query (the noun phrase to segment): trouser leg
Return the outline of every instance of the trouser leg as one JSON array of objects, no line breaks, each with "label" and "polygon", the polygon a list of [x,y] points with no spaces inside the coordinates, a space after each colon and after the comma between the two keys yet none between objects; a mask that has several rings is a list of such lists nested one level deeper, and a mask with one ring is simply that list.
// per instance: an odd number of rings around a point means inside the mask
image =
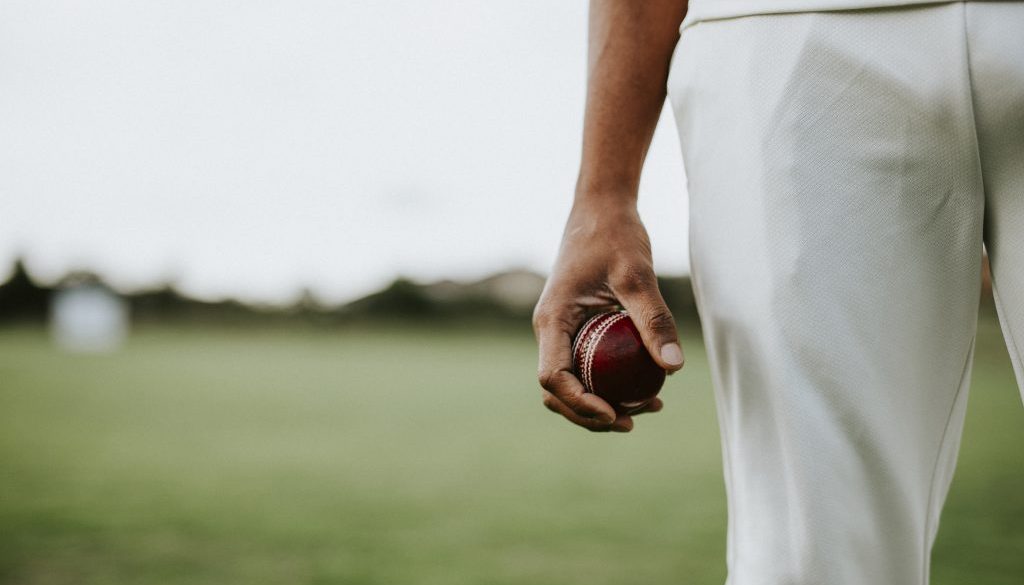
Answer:
[{"label": "trouser leg", "polygon": [[1021,391],[1024,398],[1024,261],[1024,2],[980,2],[965,4],[974,101],[986,197],[985,238],[993,272],[993,286],[1002,327]]},{"label": "trouser leg", "polygon": [[713,373],[722,439],[729,508],[728,579],[732,585],[776,584],[897,585],[925,583],[939,515],[953,471],[965,410],[978,304],[984,204],[972,112],[962,7],[952,4],[905,9],[759,16],[695,24],[683,32],[668,85],[678,123],[690,195],[691,266]]}]

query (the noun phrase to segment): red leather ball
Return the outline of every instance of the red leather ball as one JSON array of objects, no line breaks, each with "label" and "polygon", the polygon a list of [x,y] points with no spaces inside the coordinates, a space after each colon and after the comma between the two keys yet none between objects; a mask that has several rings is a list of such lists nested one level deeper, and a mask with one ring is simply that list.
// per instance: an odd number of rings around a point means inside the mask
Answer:
[{"label": "red leather ball", "polygon": [[573,345],[573,367],[575,375],[581,380],[587,392],[593,393],[605,400],[620,414],[630,414],[643,408],[657,395],[664,383],[666,372],[652,358],[643,343],[640,334],[632,320],[624,310],[598,314],[587,321],[577,333]]}]

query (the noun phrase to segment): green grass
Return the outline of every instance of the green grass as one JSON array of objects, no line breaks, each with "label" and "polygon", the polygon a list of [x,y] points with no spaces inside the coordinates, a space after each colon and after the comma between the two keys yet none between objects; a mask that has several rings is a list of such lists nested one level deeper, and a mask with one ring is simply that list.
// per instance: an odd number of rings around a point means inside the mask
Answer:
[{"label": "green grass", "polygon": [[[111,356],[72,356],[53,351],[44,333],[25,329],[0,332],[0,583],[37,584],[328,584],[721,584],[724,580],[725,505],[716,422],[705,357],[698,341],[687,339],[687,372],[668,381],[665,412],[640,419],[632,435],[593,435],[568,426],[542,409],[534,378],[534,347],[529,334],[484,332],[239,330],[149,328],[138,331],[124,351]],[[933,583],[1020,584],[1024,574],[1024,414],[997,328],[987,320],[983,325],[961,461],[935,553]]]}]

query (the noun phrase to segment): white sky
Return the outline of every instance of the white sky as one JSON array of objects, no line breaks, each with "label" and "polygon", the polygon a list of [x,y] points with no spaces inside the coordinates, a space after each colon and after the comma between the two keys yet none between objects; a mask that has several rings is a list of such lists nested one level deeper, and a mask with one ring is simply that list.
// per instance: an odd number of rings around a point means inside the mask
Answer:
[{"label": "white sky", "polygon": [[[93,268],[118,287],[131,288],[171,280],[190,293],[210,298],[232,296],[248,300],[286,300],[306,285],[327,301],[343,301],[375,289],[402,273],[419,279],[472,278],[519,265],[545,272],[553,260],[577,172],[585,76],[585,0],[495,2],[491,0],[241,1],[210,0],[124,1],[0,1],[0,277],[16,254],[25,255],[34,274],[49,280],[75,268]],[[641,211],[651,233],[657,267],[664,273],[687,272],[685,183],[671,117],[667,113],[656,136],[642,187]]]}]

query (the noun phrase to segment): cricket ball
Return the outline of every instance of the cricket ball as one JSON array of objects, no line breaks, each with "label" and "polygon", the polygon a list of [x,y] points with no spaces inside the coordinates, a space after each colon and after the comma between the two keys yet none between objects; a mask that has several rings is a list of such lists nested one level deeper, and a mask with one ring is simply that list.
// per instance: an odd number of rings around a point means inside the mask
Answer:
[{"label": "cricket ball", "polygon": [[658,393],[663,385],[666,375],[665,370],[655,362],[644,345],[638,330],[626,311],[613,311],[599,314],[587,320],[577,333],[573,345],[573,370],[587,391],[604,399],[620,414],[635,413],[648,404]]}]

